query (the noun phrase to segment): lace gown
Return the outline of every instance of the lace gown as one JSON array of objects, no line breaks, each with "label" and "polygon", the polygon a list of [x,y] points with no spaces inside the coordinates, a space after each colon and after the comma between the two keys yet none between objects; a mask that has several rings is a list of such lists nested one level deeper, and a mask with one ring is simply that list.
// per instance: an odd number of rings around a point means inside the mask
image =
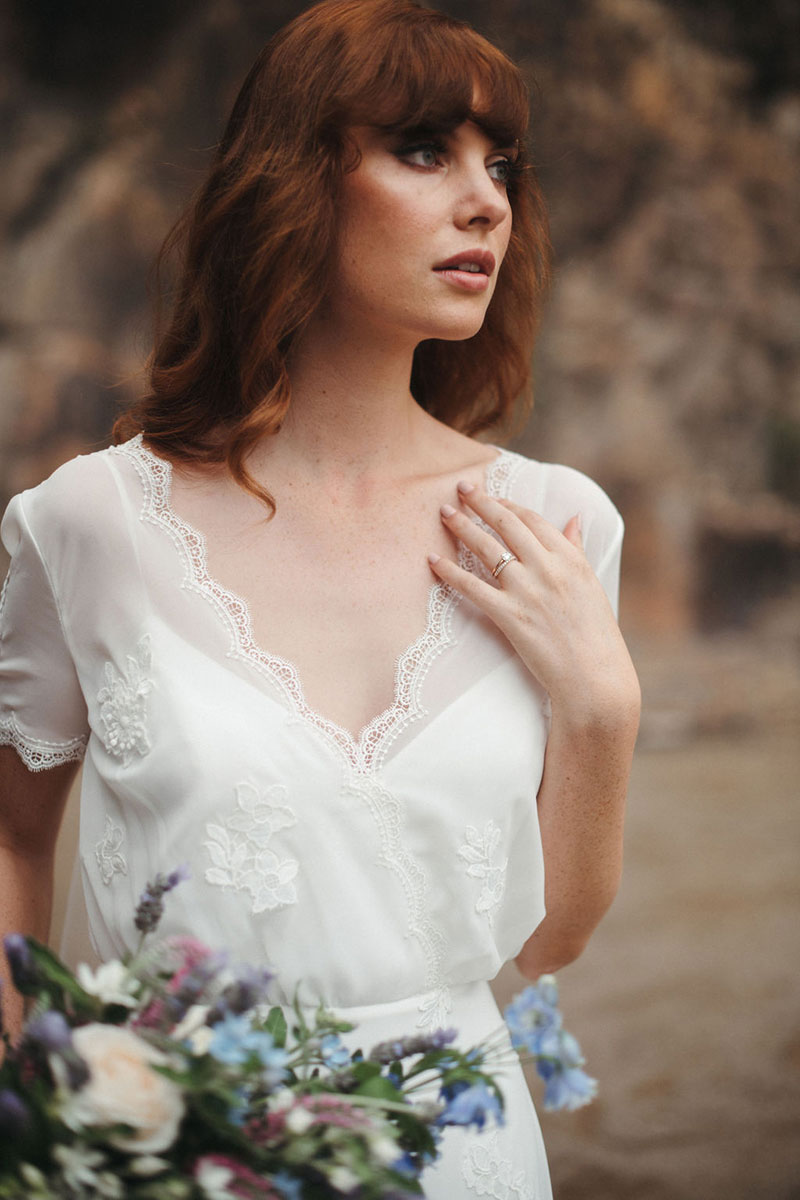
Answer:
[{"label": "lace gown", "polygon": [[[170,895],[162,932],[191,932],[213,946],[228,946],[236,961],[272,964],[285,1002],[298,984],[308,1004],[320,997],[359,1025],[347,1040],[366,1049],[385,1037],[455,1025],[462,1045],[478,1041],[502,1024],[488,982],[518,951],[544,915],[544,876],[536,803],[548,727],[548,698],[487,617],[441,582],[431,585],[427,629],[397,662],[395,702],[354,737],[307,706],[295,669],[254,642],[246,604],[208,577],[202,536],[180,520],[170,506],[170,466],[135,439],[121,446],[77,458],[10,503],[1,530],[12,560],[0,604],[0,742],[12,744],[32,771],[84,758],[80,830],[81,873],[91,939],[100,958],[115,957],[134,945],[133,907],[148,878],[188,861],[192,878]],[[448,1128],[443,1157],[422,1179],[429,1200],[490,1196],[502,1200],[545,1200],[552,1195],[538,1123],[522,1072],[516,1062],[501,1075],[507,1106],[506,1126],[481,1133]],[[537,510],[559,528],[580,510],[587,556],[615,604],[622,531],[621,517],[601,489],[579,472],[501,450],[486,471],[487,490]],[[485,569],[462,547],[461,564],[485,576]]]}]

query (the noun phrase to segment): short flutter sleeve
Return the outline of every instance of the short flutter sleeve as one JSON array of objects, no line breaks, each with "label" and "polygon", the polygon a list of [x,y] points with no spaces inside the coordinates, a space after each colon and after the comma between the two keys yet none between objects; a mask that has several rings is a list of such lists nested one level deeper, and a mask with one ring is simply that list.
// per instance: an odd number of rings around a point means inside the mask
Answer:
[{"label": "short flutter sleeve", "polygon": [[0,528],[0,537],[12,558],[0,600],[0,745],[12,745],[30,770],[38,771],[83,758],[89,736],[87,709],[68,644],[58,598],[30,518],[26,498],[33,493],[23,493],[11,499]]}]

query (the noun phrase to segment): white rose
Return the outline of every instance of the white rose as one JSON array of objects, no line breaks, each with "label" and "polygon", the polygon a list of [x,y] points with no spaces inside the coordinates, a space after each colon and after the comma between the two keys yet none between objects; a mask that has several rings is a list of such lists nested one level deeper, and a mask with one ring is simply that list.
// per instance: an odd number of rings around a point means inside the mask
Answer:
[{"label": "white rose", "polygon": [[82,1127],[123,1123],[132,1127],[133,1134],[113,1137],[113,1145],[124,1151],[138,1155],[155,1154],[168,1148],[174,1141],[185,1110],[180,1090],[173,1082],[150,1068],[155,1065],[168,1065],[168,1058],[128,1029],[100,1024],[90,1024],[74,1030],[73,1041],[76,1051],[86,1061],[91,1078],[81,1089],[70,1094],[63,1106],[62,1116],[69,1127],[77,1130]]}]

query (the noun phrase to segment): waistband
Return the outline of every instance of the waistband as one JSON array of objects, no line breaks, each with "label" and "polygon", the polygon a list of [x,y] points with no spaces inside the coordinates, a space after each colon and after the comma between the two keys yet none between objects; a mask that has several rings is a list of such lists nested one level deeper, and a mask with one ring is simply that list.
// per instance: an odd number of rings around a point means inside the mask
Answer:
[{"label": "waistband", "polygon": [[[430,1032],[439,1027],[454,1027],[457,1031],[458,1044],[476,1043],[505,1025],[488,981],[479,980],[442,989],[425,991],[404,997],[375,1003],[351,1006],[326,1003],[325,1008],[338,1018],[354,1025],[356,1029],[343,1036],[349,1041],[362,1035],[375,1042],[403,1036]],[[299,1006],[305,1018],[310,1019],[319,1002],[301,1002]],[[291,1020],[292,1004],[283,1004],[287,1019]]]}]

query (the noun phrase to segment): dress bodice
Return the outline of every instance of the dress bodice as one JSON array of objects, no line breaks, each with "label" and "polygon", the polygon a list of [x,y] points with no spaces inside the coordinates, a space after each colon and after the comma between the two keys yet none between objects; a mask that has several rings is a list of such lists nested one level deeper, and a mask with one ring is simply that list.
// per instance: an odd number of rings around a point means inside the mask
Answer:
[{"label": "dress bodice", "polygon": [[[2,535],[12,560],[0,611],[0,741],[13,744],[33,770],[85,756],[81,804],[80,857],[91,934],[100,957],[112,957],[135,945],[134,904],[148,879],[187,861],[192,878],[170,897],[162,932],[188,932],[230,950],[235,961],[270,962],[287,999],[294,991],[344,1007],[420,995],[419,1028],[447,1024],[451,988],[492,977],[517,952],[544,915],[544,874],[536,806],[548,729],[548,697],[488,617],[442,582],[430,587],[427,627],[396,662],[394,702],[355,737],[307,706],[296,669],[254,641],[247,605],[209,576],[203,537],[179,518],[170,504],[171,467],[135,440],[74,460],[9,504]],[[605,494],[582,473],[501,450],[487,469],[486,489],[537,510],[560,528],[580,510],[586,555],[615,603],[623,522]],[[486,575],[482,565],[462,548],[461,565]]]}]

